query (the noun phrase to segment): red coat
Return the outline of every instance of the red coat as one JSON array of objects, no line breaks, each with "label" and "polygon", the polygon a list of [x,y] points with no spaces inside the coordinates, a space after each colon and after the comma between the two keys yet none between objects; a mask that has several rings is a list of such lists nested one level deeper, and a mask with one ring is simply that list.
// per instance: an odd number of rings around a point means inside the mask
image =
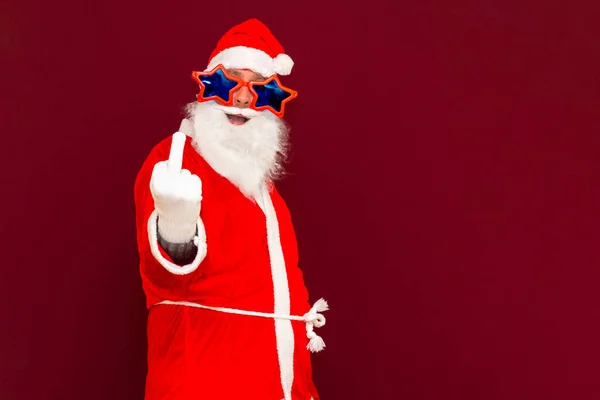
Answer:
[{"label": "red coat", "polygon": [[154,205],[149,186],[153,165],[168,158],[172,138],[167,138],[153,149],[142,166],[135,183],[136,222],[141,276],[149,310],[148,329],[148,370],[145,400],[282,400],[319,400],[312,378],[310,355],[304,322],[231,314],[181,305],[156,305],[163,300],[192,302],[212,307],[224,307],[257,312],[302,315],[310,311],[308,296],[298,264],[297,244],[289,210],[275,188],[271,187],[269,197],[263,206],[266,212],[255,202],[244,196],[231,182],[217,174],[192,146],[190,137],[186,142],[182,167],[201,177],[203,189],[199,228],[205,231],[206,248],[201,239],[199,254],[195,262],[187,266],[176,266],[156,242]]}]

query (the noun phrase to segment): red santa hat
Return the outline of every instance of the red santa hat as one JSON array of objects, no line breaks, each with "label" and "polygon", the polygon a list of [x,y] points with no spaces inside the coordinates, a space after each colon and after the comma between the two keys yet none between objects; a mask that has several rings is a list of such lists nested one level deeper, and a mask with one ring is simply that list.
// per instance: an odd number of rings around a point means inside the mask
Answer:
[{"label": "red santa hat", "polygon": [[284,49],[264,23],[256,19],[250,19],[232,28],[222,37],[211,55],[207,71],[211,70],[219,64],[229,69],[249,69],[266,77],[276,74],[281,75],[289,75],[294,64],[291,58],[284,53]]}]

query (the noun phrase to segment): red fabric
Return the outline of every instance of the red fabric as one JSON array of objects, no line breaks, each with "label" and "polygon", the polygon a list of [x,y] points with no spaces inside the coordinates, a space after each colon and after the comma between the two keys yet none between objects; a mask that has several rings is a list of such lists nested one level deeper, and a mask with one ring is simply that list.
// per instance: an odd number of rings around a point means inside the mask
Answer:
[{"label": "red fabric", "polygon": [[[183,167],[202,178],[203,196],[201,216],[206,229],[208,254],[197,270],[187,275],[180,276],[169,273],[152,255],[147,230],[148,220],[154,209],[149,183],[153,165],[168,158],[171,141],[168,137],[151,151],[138,174],[135,186],[135,197],[140,269],[149,312],[148,329],[148,371],[145,400],[236,399],[282,400],[283,396],[276,345],[274,323],[273,319],[235,315],[182,306],[166,305],[152,306],[161,300],[190,301],[205,305],[273,313],[274,297],[267,240],[265,216],[259,206],[247,198],[227,180],[218,175],[193,148],[189,137],[184,152]],[[271,196],[278,219],[289,285],[292,315],[302,315],[310,309],[308,296],[298,264],[297,244],[291,218],[285,203],[274,187]],[[318,396],[312,381],[312,372],[304,322],[292,322],[295,337],[293,400],[317,400]]]},{"label": "red fabric", "polygon": [[280,54],[284,53],[284,49],[276,38],[265,24],[256,19],[250,19],[235,26],[225,33],[217,44],[210,57],[209,63],[217,54],[226,49],[234,47],[241,46],[258,49],[264,52],[273,58]]}]

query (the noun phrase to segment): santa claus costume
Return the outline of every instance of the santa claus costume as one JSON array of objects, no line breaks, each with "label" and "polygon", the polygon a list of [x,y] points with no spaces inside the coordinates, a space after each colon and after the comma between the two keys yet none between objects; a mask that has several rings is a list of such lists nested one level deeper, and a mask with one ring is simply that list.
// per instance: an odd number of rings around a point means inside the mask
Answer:
[{"label": "santa claus costume", "polygon": [[[171,160],[177,136],[168,137],[154,147],[141,167],[135,183],[136,224],[141,276],[149,310],[148,325],[148,370],[145,400],[237,400],[244,399],[277,400],[319,400],[312,378],[311,352],[322,350],[324,343],[314,330],[326,323],[321,312],[328,308],[322,299],[311,307],[298,260],[297,243],[289,210],[273,183],[280,170],[281,157],[285,153],[287,129],[281,119],[268,110],[234,109],[249,120],[243,126],[233,126],[226,115],[234,108],[211,101],[198,101],[189,106],[189,117],[193,128],[181,143],[181,182],[194,182],[187,188],[188,198],[197,198],[193,219],[169,218],[164,203],[158,203],[159,171]],[[231,29],[219,42],[205,71],[212,71],[219,66],[228,69],[248,69],[266,77],[290,74],[293,63],[268,28],[256,20],[250,20]],[[177,262],[163,243],[193,247],[193,252],[188,260]],[[184,225],[189,233],[190,223],[194,238],[181,234]],[[169,186],[168,175],[164,175],[165,185]]]}]

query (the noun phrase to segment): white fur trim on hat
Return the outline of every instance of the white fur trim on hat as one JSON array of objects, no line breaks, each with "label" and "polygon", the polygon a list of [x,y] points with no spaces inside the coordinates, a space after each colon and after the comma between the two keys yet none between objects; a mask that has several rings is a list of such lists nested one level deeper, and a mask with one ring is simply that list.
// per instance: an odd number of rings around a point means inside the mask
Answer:
[{"label": "white fur trim on hat", "polygon": [[266,77],[276,74],[283,75],[289,75],[293,66],[293,62],[291,58],[284,54],[279,54],[275,59],[271,58],[268,54],[258,49],[242,46],[237,46],[223,50],[211,59],[206,71],[210,71],[221,63],[225,68],[232,69],[249,69]]}]

